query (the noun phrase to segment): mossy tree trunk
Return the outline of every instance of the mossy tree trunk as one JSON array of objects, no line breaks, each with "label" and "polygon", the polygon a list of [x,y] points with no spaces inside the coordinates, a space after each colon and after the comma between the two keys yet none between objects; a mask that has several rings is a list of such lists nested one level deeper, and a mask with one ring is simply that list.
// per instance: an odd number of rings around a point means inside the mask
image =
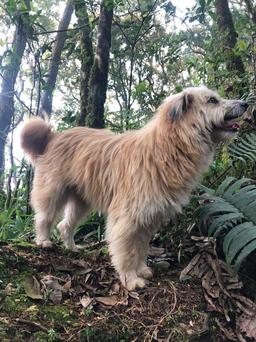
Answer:
[{"label": "mossy tree trunk", "polygon": [[29,20],[30,0],[25,0],[24,3],[27,9],[25,12],[23,8],[18,11],[17,19],[16,24],[16,29],[14,35],[11,52],[9,58],[9,62],[6,66],[2,76],[2,80],[0,98],[0,184],[2,187],[2,178],[4,171],[4,154],[7,136],[9,132],[10,128],[14,115],[14,105],[15,85],[16,81],[20,68],[22,60],[23,55],[26,47],[27,38],[29,33]]},{"label": "mossy tree trunk", "polygon": [[78,25],[81,29],[80,34],[80,58],[81,62],[80,83],[80,112],[77,118],[77,125],[81,126],[85,126],[85,120],[87,115],[87,111],[89,92],[89,83],[94,57],[92,41],[92,32],[89,19],[85,1],[83,0],[77,0],[75,3],[75,12],[78,19]]},{"label": "mossy tree trunk", "polygon": [[217,18],[217,24],[220,32],[223,36],[223,51],[226,64],[228,72],[234,72],[240,77],[245,73],[245,69],[241,57],[235,53],[234,49],[236,45],[237,41],[237,33],[235,29],[231,13],[229,7],[228,0],[215,0],[215,7]]},{"label": "mossy tree trunk", "polygon": [[104,107],[106,96],[108,82],[109,56],[111,44],[111,31],[113,15],[113,10],[114,4],[112,0],[102,0],[100,9],[100,13],[98,26],[97,45],[95,54],[89,82],[89,88],[90,92],[88,102],[86,121],[85,122],[89,127],[98,128],[103,128],[105,124],[104,123]]},{"label": "mossy tree trunk", "polygon": [[254,25],[256,25],[256,5],[254,0],[254,2],[250,0],[244,0],[245,3],[249,14],[250,15]]}]

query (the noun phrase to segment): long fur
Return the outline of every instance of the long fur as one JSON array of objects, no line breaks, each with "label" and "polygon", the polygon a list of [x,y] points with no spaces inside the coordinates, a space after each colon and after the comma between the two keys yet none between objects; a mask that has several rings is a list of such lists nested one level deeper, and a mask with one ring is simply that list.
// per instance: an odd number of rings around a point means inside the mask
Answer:
[{"label": "long fur", "polygon": [[22,132],[22,146],[35,165],[35,175],[32,193],[32,202],[36,215],[37,244],[46,247],[50,246],[50,230],[58,213],[64,209],[63,220],[57,225],[67,248],[77,250],[73,238],[74,228],[91,209],[97,209],[108,215],[106,234],[112,261],[124,285],[130,290],[145,285],[145,278],[152,276],[151,270],[146,266],[147,249],[150,239],[166,217],[181,211],[182,207],[188,203],[189,194],[200,176],[208,167],[212,159],[216,141],[222,139],[212,131],[212,127],[223,122],[225,111],[232,106],[232,102],[224,101],[216,108],[206,104],[208,96],[219,96],[206,88],[191,88],[182,93],[168,98],[159,108],[152,120],[142,129],[121,134],[115,134],[107,130],[100,130],[78,127],[59,133],[51,131],[48,124],[39,119],[34,119],[27,122]]}]

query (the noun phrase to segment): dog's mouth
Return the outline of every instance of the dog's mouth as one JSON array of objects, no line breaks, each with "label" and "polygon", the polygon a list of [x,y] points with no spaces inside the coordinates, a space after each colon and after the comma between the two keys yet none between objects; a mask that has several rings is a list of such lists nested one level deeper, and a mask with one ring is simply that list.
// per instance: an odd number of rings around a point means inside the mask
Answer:
[{"label": "dog's mouth", "polygon": [[227,112],[224,117],[224,122],[218,128],[223,131],[230,133],[235,133],[239,130],[240,126],[240,123],[243,115],[246,111],[248,106],[246,103],[242,102],[242,104],[240,104],[237,106],[236,106]]},{"label": "dog's mouth", "polygon": [[220,129],[228,132],[232,132],[236,133],[240,128],[240,123],[236,121],[232,120],[233,121],[227,120],[229,121],[224,121],[223,125],[220,128]]}]

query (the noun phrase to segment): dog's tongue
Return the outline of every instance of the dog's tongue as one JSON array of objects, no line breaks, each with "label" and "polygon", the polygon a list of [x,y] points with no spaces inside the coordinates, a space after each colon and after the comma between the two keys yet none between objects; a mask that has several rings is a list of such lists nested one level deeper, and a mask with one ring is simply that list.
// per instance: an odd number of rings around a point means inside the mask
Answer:
[{"label": "dog's tongue", "polygon": [[226,123],[225,126],[225,128],[229,129],[238,130],[240,127],[238,123],[236,122],[234,123],[228,123],[230,124]]},{"label": "dog's tongue", "polygon": [[232,129],[239,129],[240,127],[241,126],[237,123],[233,123],[235,124],[232,124]]}]

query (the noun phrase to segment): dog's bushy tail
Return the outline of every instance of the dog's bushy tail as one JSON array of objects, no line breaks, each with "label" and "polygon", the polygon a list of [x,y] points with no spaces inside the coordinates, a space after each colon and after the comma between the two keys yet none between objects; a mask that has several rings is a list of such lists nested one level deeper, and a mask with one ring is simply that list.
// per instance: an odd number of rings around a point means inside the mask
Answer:
[{"label": "dog's bushy tail", "polygon": [[20,139],[21,137],[21,146],[27,156],[32,164],[35,164],[37,157],[43,154],[49,142],[52,138],[54,134],[49,123],[45,122],[42,118],[32,118],[27,121],[24,125],[22,129]]}]

